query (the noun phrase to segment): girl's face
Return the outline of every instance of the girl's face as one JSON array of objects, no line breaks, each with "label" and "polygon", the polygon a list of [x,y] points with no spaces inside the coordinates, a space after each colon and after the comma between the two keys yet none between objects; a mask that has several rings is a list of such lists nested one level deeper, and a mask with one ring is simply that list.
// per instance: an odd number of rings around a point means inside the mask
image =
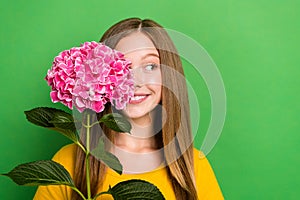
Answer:
[{"label": "girl's face", "polygon": [[157,105],[161,99],[161,76],[160,61],[159,54],[151,40],[141,32],[135,32],[121,39],[116,46],[116,50],[121,51],[125,56],[128,59],[132,62],[131,67],[133,74],[135,85],[134,97],[132,97],[129,103],[124,110],[124,114],[126,115],[134,121],[138,122],[140,124],[147,124],[151,122],[150,113]]}]

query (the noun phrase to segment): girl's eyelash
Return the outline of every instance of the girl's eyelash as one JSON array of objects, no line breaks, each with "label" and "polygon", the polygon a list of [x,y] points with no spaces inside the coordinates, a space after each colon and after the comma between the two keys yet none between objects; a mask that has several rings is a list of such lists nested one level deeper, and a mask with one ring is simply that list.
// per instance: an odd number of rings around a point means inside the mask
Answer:
[{"label": "girl's eyelash", "polygon": [[152,70],[156,69],[159,65],[154,63],[151,63],[144,66],[146,69],[148,66],[152,66],[153,69]]}]

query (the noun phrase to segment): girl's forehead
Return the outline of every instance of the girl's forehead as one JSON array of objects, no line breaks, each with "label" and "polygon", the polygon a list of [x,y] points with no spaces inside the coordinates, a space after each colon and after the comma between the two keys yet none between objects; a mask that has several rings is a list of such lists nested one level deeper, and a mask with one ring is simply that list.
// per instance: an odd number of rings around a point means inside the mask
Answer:
[{"label": "girl's forehead", "polygon": [[115,49],[125,54],[126,54],[138,51],[157,51],[154,45],[150,39],[144,34],[140,32],[135,32],[121,39],[116,46]]}]

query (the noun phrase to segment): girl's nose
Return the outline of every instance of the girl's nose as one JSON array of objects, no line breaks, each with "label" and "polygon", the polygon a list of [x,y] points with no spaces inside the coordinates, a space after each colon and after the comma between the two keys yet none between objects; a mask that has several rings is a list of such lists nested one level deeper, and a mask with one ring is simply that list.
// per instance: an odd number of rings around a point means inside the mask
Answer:
[{"label": "girl's nose", "polygon": [[138,66],[140,67],[135,67],[131,69],[133,74],[133,78],[135,83],[135,85],[137,85],[141,86],[147,84],[161,84],[161,71],[160,69],[156,70],[152,70],[154,71],[148,69],[143,66]]},{"label": "girl's nose", "polygon": [[144,75],[140,69],[140,67],[135,67],[137,68],[132,69],[132,71],[134,83],[135,86],[143,86],[141,85],[145,84],[145,79]]}]

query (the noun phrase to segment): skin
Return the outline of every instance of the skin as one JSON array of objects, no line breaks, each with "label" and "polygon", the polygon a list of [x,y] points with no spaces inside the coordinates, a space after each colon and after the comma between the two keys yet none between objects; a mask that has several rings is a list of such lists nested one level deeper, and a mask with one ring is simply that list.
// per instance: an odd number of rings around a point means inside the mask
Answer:
[{"label": "skin", "polygon": [[[115,147],[113,152],[119,159],[126,173],[138,173],[153,170],[161,164],[162,160],[162,155],[157,151],[157,147],[154,136],[156,134],[154,130],[153,120],[152,120],[155,110],[155,109],[161,100],[161,75],[159,54],[151,40],[141,32],[135,32],[121,39],[116,46],[116,50],[120,51],[132,62],[131,69],[133,70],[135,86],[135,97],[133,97],[123,112],[132,124],[131,134],[126,133],[116,134],[115,141]],[[137,159],[142,161],[138,167],[136,161]]]},{"label": "skin", "polygon": [[[136,123],[140,125],[147,125],[151,123],[151,118],[149,114],[157,105],[161,99],[161,74],[159,66],[160,62],[158,51],[156,49],[151,40],[142,33],[136,32],[120,40],[118,44],[116,45],[116,49],[124,53],[126,58],[128,58],[132,63],[130,67],[133,70],[135,86],[135,96],[141,96],[147,95],[145,100],[139,103],[130,102],[124,111],[125,114]],[[151,65],[156,65],[158,66],[154,69]]]}]

